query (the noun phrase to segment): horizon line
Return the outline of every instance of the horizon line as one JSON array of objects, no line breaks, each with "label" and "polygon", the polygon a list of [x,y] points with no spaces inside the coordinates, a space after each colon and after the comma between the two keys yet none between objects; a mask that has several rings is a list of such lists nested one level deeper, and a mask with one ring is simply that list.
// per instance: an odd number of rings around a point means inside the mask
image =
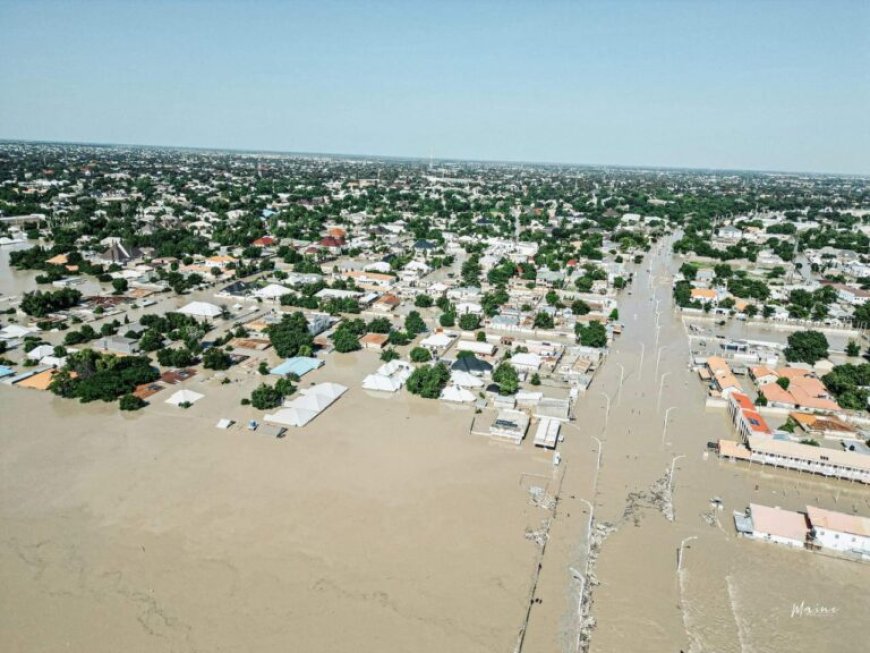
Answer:
[{"label": "horizon line", "polygon": [[870,179],[870,173],[850,173],[742,168],[728,168],[677,166],[557,162],[553,161],[537,161],[439,157],[378,154],[358,154],[334,152],[317,152],[201,146],[100,142],[72,141],[16,138],[0,138],[0,144],[83,146],[175,150],[220,153],[280,155],[294,157],[317,157],[406,161],[489,164],[494,165],[525,165],[549,167],[564,167],[642,171],[646,170],[659,171],[733,173],[844,178]]}]

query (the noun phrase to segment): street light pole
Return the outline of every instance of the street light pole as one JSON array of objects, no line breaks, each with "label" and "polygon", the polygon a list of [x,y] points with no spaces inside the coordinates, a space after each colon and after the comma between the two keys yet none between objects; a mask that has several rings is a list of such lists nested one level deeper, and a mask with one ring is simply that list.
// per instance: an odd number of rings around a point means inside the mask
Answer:
[{"label": "street light pole", "polygon": [[589,572],[592,538],[591,530],[594,512],[594,505],[585,499],[581,498],[579,500],[585,504],[589,510],[589,517],[587,525],[587,540],[586,553],[584,565],[584,571],[580,578],[580,588],[577,612],[578,622],[578,630],[577,651],[580,647],[581,626],[582,626],[584,607],[584,601],[587,579]]},{"label": "street light pole", "polygon": [[678,575],[681,570],[682,566],[683,554],[683,549],[686,543],[695,540],[699,538],[696,536],[689,536],[681,541],[678,556],[678,565],[677,569]]},{"label": "street light pole", "polygon": [[655,373],[657,377],[658,375],[659,367],[660,363],[661,355],[664,350],[668,349],[668,346],[663,346],[658,348],[658,353],[657,353]]},{"label": "street light pole", "polygon": [[621,401],[621,396],[625,373],[625,369],[622,363],[616,362],[620,369],[620,378],[618,392],[617,397],[617,401]]},{"label": "street light pole", "polygon": [[662,396],[663,387],[665,378],[671,374],[671,372],[666,372],[660,377],[660,381],[658,393],[657,404],[657,412],[660,412],[660,407]]},{"label": "street light pole", "polygon": [[671,496],[671,501],[673,501],[672,497],[674,480],[674,476],[675,462],[681,458],[685,458],[684,453],[679,455],[675,455],[672,460],[669,476],[669,493]]},{"label": "street light pole", "polygon": [[603,445],[601,440],[595,436],[589,436],[594,440],[595,440],[598,446],[597,458],[596,465],[596,473],[593,490],[593,494],[597,493],[597,487],[598,475],[600,468]]},{"label": "street light pole", "polygon": [[611,404],[611,399],[606,393],[602,392],[599,394],[605,398],[606,402],[605,425],[605,430],[607,429]]},{"label": "street light pole", "polygon": [[668,421],[671,411],[677,407],[675,406],[670,406],[666,411],[665,416],[663,422],[663,427],[661,444],[664,448],[665,439],[668,425]]}]

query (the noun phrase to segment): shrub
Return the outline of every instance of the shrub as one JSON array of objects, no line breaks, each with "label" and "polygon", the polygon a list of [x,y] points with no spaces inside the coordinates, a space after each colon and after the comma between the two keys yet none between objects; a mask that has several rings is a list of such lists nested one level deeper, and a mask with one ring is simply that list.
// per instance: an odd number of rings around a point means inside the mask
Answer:
[{"label": "shrub", "polygon": [[121,410],[128,411],[133,411],[138,410],[148,405],[148,402],[132,394],[129,393],[122,396],[119,401],[119,406]]}]

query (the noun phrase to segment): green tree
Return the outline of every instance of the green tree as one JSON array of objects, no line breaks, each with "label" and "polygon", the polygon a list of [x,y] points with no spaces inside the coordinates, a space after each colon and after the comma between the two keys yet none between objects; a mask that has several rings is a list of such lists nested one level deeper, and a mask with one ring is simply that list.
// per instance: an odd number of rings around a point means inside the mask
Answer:
[{"label": "green tree", "polygon": [[499,393],[503,395],[511,395],[516,393],[519,387],[519,376],[517,370],[508,362],[501,362],[495,369],[492,374],[492,379],[499,387]]},{"label": "green tree", "polygon": [[227,370],[232,364],[232,357],[219,347],[212,347],[205,351],[202,357],[203,367],[207,369],[218,370]]},{"label": "green tree", "polygon": [[280,406],[283,400],[281,393],[274,387],[266,384],[262,384],[252,391],[250,402],[253,407],[262,410],[266,410]]},{"label": "green tree", "polygon": [[344,323],[337,328],[332,337],[334,346],[337,352],[342,353],[346,353],[362,349],[359,341],[359,337],[355,331]]},{"label": "green tree", "polygon": [[310,332],[306,318],[300,311],[283,316],[281,322],[270,326],[267,331],[271,343],[277,354],[282,357],[291,357],[311,352],[313,348],[313,337]]},{"label": "green tree", "polygon": [[139,349],[146,352],[148,352],[157,350],[163,347],[163,338],[160,332],[150,328],[144,331],[138,342]]},{"label": "green tree", "polygon": [[405,319],[405,329],[410,336],[413,337],[421,333],[424,333],[427,329],[425,323],[420,315],[417,311],[411,311]]},{"label": "green tree", "polygon": [[432,297],[426,294],[418,294],[415,298],[415,306],[421,308],[428,308],[433,305],[433,301]]},{"label": "green tree", "polygon": [[480,317],[473,313],[465,313],[460,315],[458,324],[461,329],[467,331],[472,331],[476,329],[480,326]]},{"label": "green tree", "polygon": [[833,370],[821,378],[827,388],[836,398],[841,407],[852,410],[866,410],[868,405],[867,401],[870,394],[870,363],[862,363],[858,365],[850,364],[834,366]]},{"label": "green tree", "polygon": [[126,279],[120,278],[116,278],[112,280],[112,285],[114,289],[114,294],[119,295],[128,290],[128,283]]},{"label": "green tree", "polygon": [[412,362],[417,363],[422,363],[430,361],[432,357],[430,352],[426,348],[420,347],[414,347],[410,352],[410,358]]},{"label": "green tree", "polygon": [[370,333],[388,334],[392,328],[391,320],[385,317],[379,317],[373,319],[368,323],[367,330]]},{"label": "green tree", "polygon": [[411,393],[426,398],[438,398],[441,392],[446,385],[450,377],[450,373],[446,366],[442,362],[432,366],[425,364],[415,369],[406,382],[406,388]]},{"label": "green tree", "polygon": [[587,325],[579,324],[575,325],[575,333],[577,334],[579,343],[584,346],[599,348],[603,348],[607,346],[607,333],[604,325],[594,320]]},{"label": "green tree", "polygon": [[850,339],[847,344],[845,350],[847,356],[852,357],[856,357],[860,355],[860,347],[858,343],[854,340]]},{"label": "green tree", "polygon": [[389,333],[388,340],[388,344],[396,346],[403,346],[409,344],[411,340],[411,338],[407,332],[394,330]]},{"label": "green tree", "polygon": [[870,327],[870,301],[868,301],[854,309],[853,319],[853,323],[863,328],[867,328]]},{"label": "green tree", "polygon": [[533,326],[537,329],[550,329],[554,328],[554,322],[553,317],[549,313],[543,312],[538,312],[535,316]]},{"label": "green tree", "polygon": [[788,338],[788,346],[783,350],[787,360],[791,362],[804,362],[813,365],[819,360],[827,357],[828,353],[829,344],[823,333],[817,331],[809,330],[807,331],[799,331],[791,334]]},{"label": "green tree", "polygon": [[573,301],[571,305],[571,309],[572,313],[576,316],[580,316],[588,314],[592,310],[588,303],[582,300],[578,299]]}]

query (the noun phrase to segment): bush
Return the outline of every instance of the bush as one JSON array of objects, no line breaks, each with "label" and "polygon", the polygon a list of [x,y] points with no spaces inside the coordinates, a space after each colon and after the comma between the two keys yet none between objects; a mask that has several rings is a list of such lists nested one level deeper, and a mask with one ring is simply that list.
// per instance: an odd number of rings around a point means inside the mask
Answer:
[{"label": "bush", "polygon": [[388,348],[383,350],[380,356],[380,360],[387,362],[400,358],[399,353],[393,348]]},{"label": "bush", "polygon": [[126,411],[133,411],[138,410],[148,405],[148,402],[130,393],[124,395],[120,398],[119,405],[120,409]]}]

